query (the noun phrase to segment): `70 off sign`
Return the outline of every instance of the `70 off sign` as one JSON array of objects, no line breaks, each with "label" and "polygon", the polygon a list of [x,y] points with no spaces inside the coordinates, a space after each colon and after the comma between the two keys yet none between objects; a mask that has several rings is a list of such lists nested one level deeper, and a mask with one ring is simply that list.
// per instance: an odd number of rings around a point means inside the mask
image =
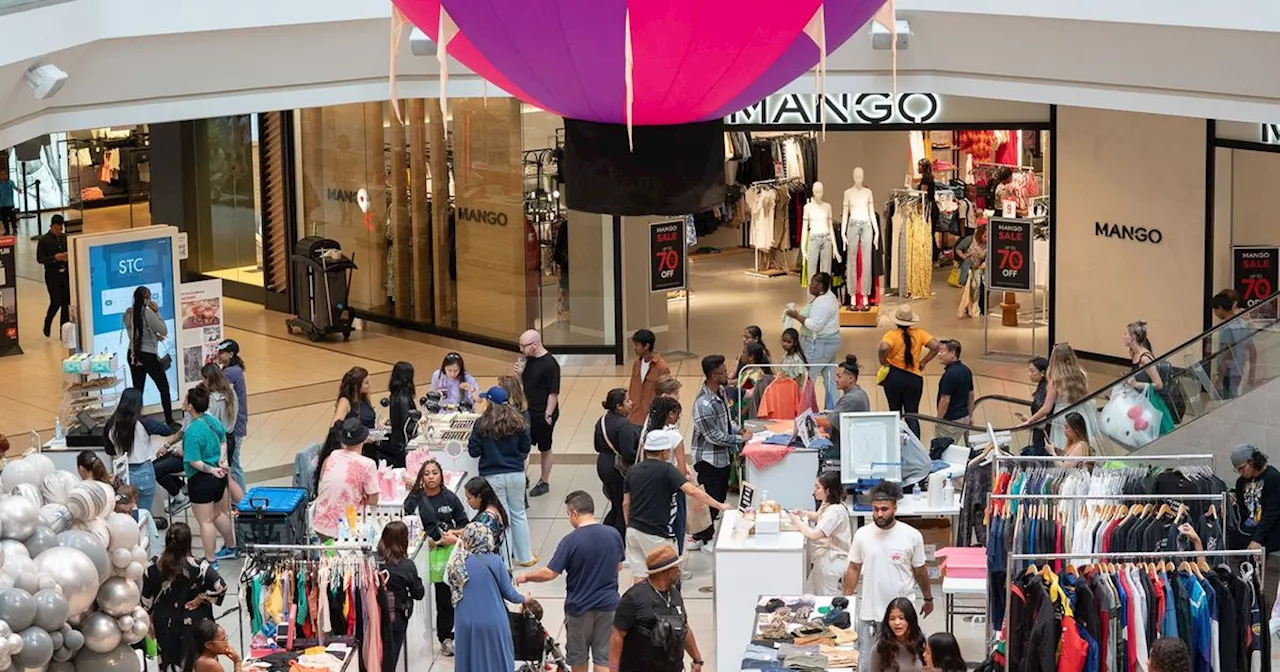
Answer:
[{"label": "70 off sign", "polygon": [[1004,248],[999,248],[996,250],[999,257],[998,262],[998,266],[1005,277],[1011,277],[1017,274],[1022,268],[1024,264],[1024,257],[1020,250]]}]

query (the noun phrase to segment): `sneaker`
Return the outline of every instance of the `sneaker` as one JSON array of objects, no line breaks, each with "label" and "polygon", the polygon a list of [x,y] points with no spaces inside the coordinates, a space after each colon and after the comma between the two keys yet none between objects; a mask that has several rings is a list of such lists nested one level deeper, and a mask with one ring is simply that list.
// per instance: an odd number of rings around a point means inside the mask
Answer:
[{"label": "sneaker", "polygon": [[449,638],[441,642],[441,654],[446,657],[451,657],[455,656],[453,639]]},{"label": "sneaker", "polygon": [[714,541],[707,541],[702,545],[700,549],[703,553],[710,554],[714,553]]},{"label": "sneaker", "polygon": [[538,564],[540,558],[535,554],[529,562],[523,563],[515,563],[520,567],[525,568],[532,567]]},{"label": "sneaker", "polygon": [[700,540],[694,540],[692,541],[687,541],[685,547],[686,551],[697,551],[702,549],[704,545],[704,542]]},{"label": "sneaker", "polygon": [[549,485],[544,481],[540,481],[529,491],[529,495],[535,497],[547,494],[549,491]]},{"label": "sneaker", "polygon": [[186,494],[180,492],[178,495],[171,497],[165,508],[166,512],[170,515],[173,515],[181,511],[190,505],[190,499]]},{"label": "sneaker", "polygon": [[215,555],[215,560],[230,559],[237,557],[237,548],[230,548],[223,546]]},{"label": "sneaker", "polygon": [[214,560],[214,561],[208,563],[210,568],[215,572],[219,572],[219,570],[218,561]]}]

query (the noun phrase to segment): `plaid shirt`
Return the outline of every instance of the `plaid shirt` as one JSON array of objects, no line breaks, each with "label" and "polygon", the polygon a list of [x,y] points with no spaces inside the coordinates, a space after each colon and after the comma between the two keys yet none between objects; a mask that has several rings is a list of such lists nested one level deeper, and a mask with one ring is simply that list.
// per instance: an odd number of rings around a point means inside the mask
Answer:
[{"label": "plaid shirt", "polygon": [[740,450],[744,443],[731,419],[727,402],[723,396],[708,389],[705,385],[700,390],[694,403],[693,416],[692,446],[694,462],[705,462],[714,467],[722,468],[730,465],[731,453]]}]

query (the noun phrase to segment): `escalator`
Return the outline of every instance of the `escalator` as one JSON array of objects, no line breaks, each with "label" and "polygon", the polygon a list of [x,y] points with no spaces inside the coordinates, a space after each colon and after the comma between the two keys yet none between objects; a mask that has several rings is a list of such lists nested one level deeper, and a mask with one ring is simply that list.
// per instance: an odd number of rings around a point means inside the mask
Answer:
[{"label": "escalator", "polygon": [[[1076,403],[1032,425],[993,428],[998,435],[1008,434],[1010,446],[1016,452],[1032,444],[1032,431],[1038,429],[1059,437],[1068,414],[1095,409],[1101,427],[1088,438],[1093,455],[1104,457],[1132,454],[1163,454],[1210,453],[1218,456],[1215,465],[1219,474],[1230,475],[1229,452],[1239,443],[1251,443],[1267,453],[1271,445],[1280,445],[1280,292],[1160,356],[1152,366],[1127,374]],[[1153,439],[1152,416],[1141,408],[1119,402],[1107,405],[1112,398],[1136,393],[1134,385],[1144,373],[1160,382],[1160,396],[1174,416],[1173,429]],[[987,435],[988,426],[965,426],[922,415],[916,417],[921,423],[926,447],[940,425],[966,429],[975,444],[983,441],[972,437]],[[1030,407],[1030,400],[994,395],[977,398],[974,411],[977,418],[984,416],[982,405],[1008,404],[1016,412]]]}]

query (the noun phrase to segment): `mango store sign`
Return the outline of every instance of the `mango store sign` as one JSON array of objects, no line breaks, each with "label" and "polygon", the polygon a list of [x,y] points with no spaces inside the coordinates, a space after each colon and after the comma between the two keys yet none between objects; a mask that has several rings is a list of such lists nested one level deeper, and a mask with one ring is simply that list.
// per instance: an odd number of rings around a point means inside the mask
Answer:
[{"label": "mango store sign", "polygon": [[942,109],[939,97],[931,93],[899,93],[896,98],[888,92],[869,93],[814,94],[775,94],[741,111],[729,115],[725,120],[726,125],[774,125],[826,123],[831,124],[925,124],[934,121],[940,116]]},{"label": "mango store sign", "polygon": [[1280,145],[1280,124],[1265,124],[1261,124],[1260,135],[1261,142],[1265,144]]}]

